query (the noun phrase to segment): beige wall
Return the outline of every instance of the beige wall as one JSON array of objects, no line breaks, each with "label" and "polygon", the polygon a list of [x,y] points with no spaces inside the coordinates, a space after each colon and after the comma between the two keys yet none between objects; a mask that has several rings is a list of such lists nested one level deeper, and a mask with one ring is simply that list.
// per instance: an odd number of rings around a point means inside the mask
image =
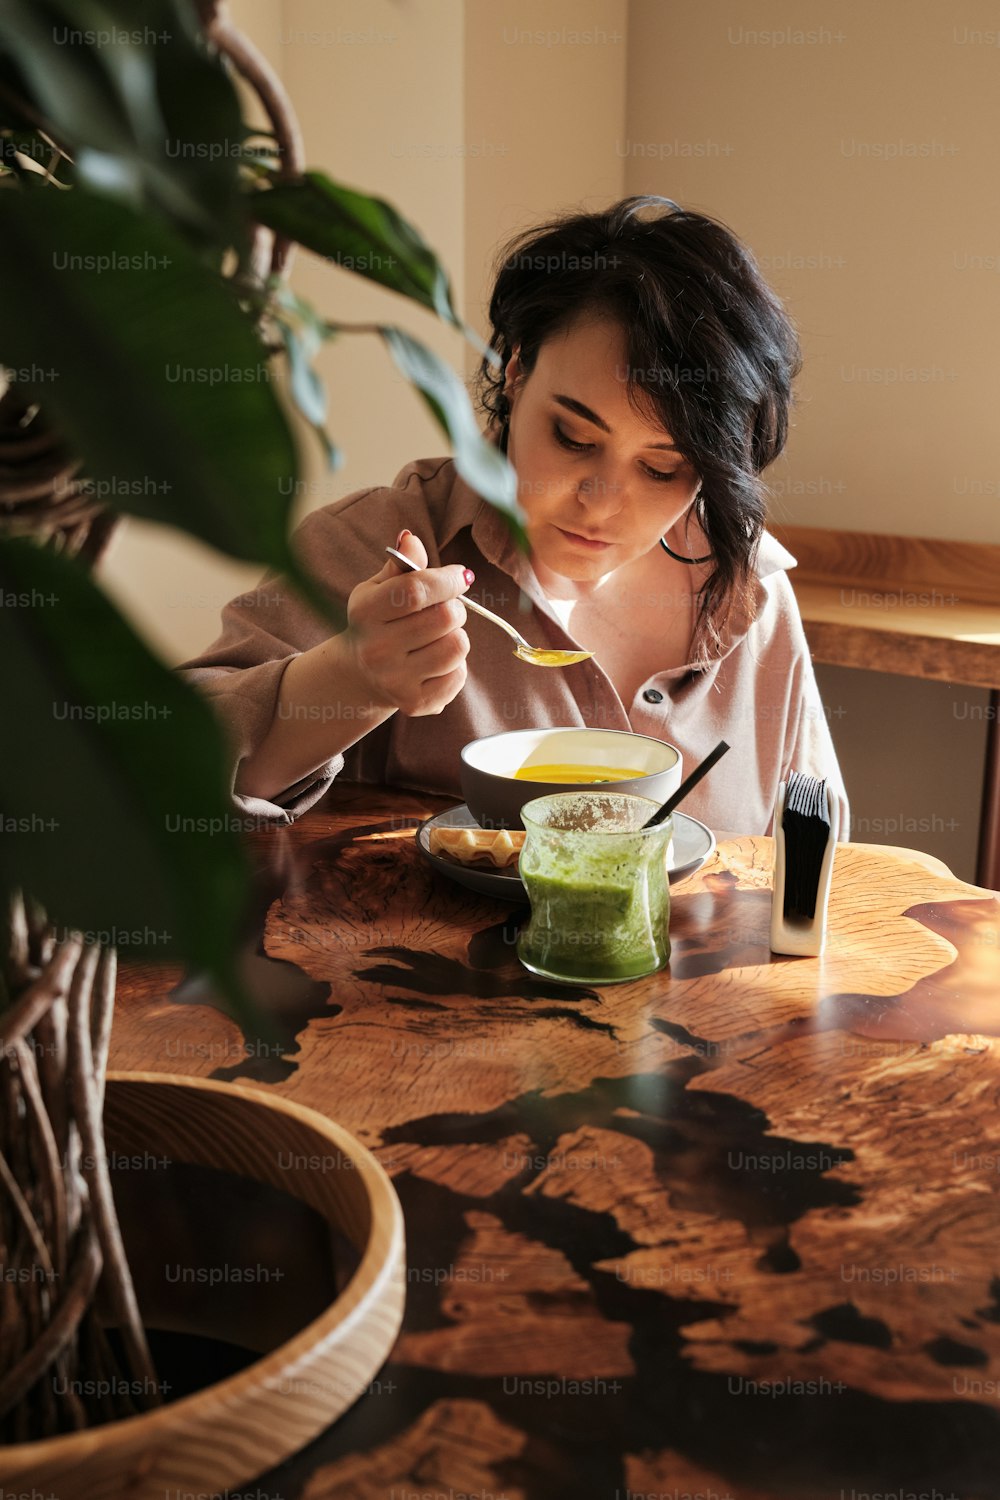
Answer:
[{"label": "beige wall", "polygon": [[[564,209],[601,207],[624,192],[624,164],[608,152],[608,143],[623,131],[626,111],[627,0],[504,0],[503,5],[474,0],[466,6],[465,78],[467,131],[470,141],[483,144],[482,154],[467,161],[465,267],[468,318],[485,336],[491,273],[497,250],[510,235]],[[471,350],[466,369],[471,373],[478,360]]]},{"label": "beige wall", "polygon": [[[660,191],[723,219],[749,242],[801,328],[806,357],[796,420],[772,513],[795,523],[982,541],[1000,541],[1000,453],[997,441],[997,391],[1000,374],[1000,206],[996,147],[1000,129],[1000,48],[958,40],[978,30],[998,36],[998,11],[992,0],[866,3],[862,0],[758,0],[752,9],[727,0],[701,5],[631,0],[628,137],[606,148],[624,153],[628,191]],[[760,38],[791,31],[816,40],[775,46]]]},{"label": "beige wall", "polygon": [[[624,163],[627,191],[657,191],[722,219],[748,242],[797,321],[806,359],[787,457],[771,470],[772,518],[795,524],[1000,542],[1000,448],[997,415],[1000,356],[1000,218],[996,147],[1000,132],[1000,50],[975,37],[998,37],[998,13],[986,0],[827,4],[806,0],[758,0],[752,8],[724,0],[702,5],[630,0],[627,131],[612,149]],[[855,838],[928,848],[969,879],[973,876],[984,752],[986,693],[965,688],[821,666],[817,671],[852,801]]]},{"label": "beige wall", "polygon": [[[387,199],[423,233],[450,272],[458,306],[463,298],[464,155],[463,6],[430,0],[285,0],[283,76],[297,107],[310,161],[347,185]],[[347,334],[327,348],[319,366],[329,385],[331,433],[347,456],[343,468],[333,475],[320,473],[314,444],[309,447],[311,478],[300,509],[310,509],[363,486],[390,483],[400,468],[412,458],[448,452],[447,443],[420,399],[401,378],[378,337]],[[297,290],[332,317],[397,323],[424,340],[460,369],[464,339],[412,302],[304,252],[299,255],[292,281]]]}]

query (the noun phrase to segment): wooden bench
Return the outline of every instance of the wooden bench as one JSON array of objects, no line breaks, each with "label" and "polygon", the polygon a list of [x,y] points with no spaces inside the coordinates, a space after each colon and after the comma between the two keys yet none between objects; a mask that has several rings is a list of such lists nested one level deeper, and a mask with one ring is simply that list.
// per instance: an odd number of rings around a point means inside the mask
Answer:
[{"label": "wooden bench", "polygon": [[767,527],[799,561],[790,575],[814,661],[986,688],[991,692],[987,721],[987,754],[980,823],[976,881],[981,887],[1000,888],[1000,545],[774,525]]}]

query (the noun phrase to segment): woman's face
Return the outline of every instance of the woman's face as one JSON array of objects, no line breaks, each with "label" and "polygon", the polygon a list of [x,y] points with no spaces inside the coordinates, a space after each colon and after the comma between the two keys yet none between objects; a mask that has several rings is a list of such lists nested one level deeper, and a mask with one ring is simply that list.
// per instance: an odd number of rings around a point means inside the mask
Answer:
[{"label": "woman's face", "polygon": [[[527,377],[519,368],[516,351],[507,365],[505,389],[512,402],[508,454],[518,473],[520,502],[527,516],[527,530],[535,563],[556,575],[583,583],[592,582],[649,552],[685,515],[697,495],[700,477],[674,447],[669,432],[637,414],[628,401],[626,346],[622,326],[610,318],[586,317],[542,343],[533,369]],[[692,537],[701,537],[700,527],[692,526]]]}]

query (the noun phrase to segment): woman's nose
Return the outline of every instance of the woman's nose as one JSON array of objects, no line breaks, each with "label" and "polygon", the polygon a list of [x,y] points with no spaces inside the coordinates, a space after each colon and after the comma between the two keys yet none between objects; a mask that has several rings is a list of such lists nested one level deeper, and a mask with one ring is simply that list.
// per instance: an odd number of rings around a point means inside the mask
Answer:
[{"label": "woman's nose", "polygon": [[617,479],[595,473],[579,483],[577,493],[579,499],[588,511],[609,515],[614,514],[621,510],[624,503],[625,495],[624,488]]}]

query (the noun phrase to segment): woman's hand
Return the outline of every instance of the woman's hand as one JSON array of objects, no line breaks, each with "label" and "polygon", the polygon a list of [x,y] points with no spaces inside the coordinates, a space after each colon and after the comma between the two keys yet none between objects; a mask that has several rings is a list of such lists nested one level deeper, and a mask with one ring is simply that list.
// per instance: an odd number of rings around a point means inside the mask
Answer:
[{"label": "woman's hand", "polygon": [[396,546],[422,570],[418,575],[390,558],[378,574],[357,586],[348,597],[348,640],[357,671],[370,689],[374,705],[415,717],[438,713],[459,694],[467,678],[465,659],[471,646],[464,628],[466,610],[460,598],[474,580],[474,573],[458,564],[428,569],[428,557],[420,540],[407,530],[401,533]]}]

